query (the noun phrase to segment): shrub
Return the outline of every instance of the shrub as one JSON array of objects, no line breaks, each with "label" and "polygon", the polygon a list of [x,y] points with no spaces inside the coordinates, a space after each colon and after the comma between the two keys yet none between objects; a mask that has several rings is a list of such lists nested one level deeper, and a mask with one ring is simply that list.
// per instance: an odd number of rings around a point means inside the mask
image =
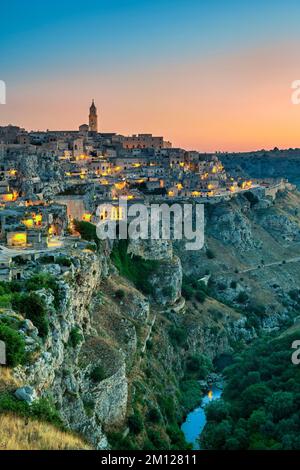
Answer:
[{"label": "shrub", "polygon": [[23,314],[26,318],[30,319],[37,328],[38,328],[40,336],[44,338],[47,336],[49,329],[49,325],[47,317],[47,308],[44,300],[38,295],[33,292],[28,293],[20,294],[14,296],[12,303],[14,308]]},{"label": "shrub", "polygon": [[92,417],[95,407],[95,402],[93,400],[89,399],[84,399],[83,402],[84,409],[88,417]]},{"label": "shrub", "polygon": [[251,313],[260,317],[262,317],[264,316],[266,312],[266,308],[265,305],[260,304],[255,302],[256,301],[252,301],[245,307],[246,311],[247,311]]},{"label": "shrub", "polygon": [[154,446],[156,450],[168,450],[169,448],[169,444],[166,439],[164,435],[162,433],[160,429],[151,429],[151,428],[147,430],[148,437]]},{"label": "shrub", "polygon": [[134,411],[136,412],[132,415],[128,417],[128,425],[131,432],[135,434],[139,434],[143,429],[144,426],[142,417],[138,411]]},{"label": "shrub", "polygon": [[200,289],[196,291],[195,298],[201,303],[203,303],[205,300],[207,295],[206,294],[203,290]]},{"label": "shrub", "polygon": [[200,379],[205,379],[208,373],[212,368],[212,364],[210,359],[206,356],[203,354],[199,354],[197,355],[193,355],[188,357],[186,363],[186,370],[188,374],[196,377]]},{"label": "shrub", "polygon": [[221,354],[217,356],[214,360],[214,364],[215,368],[219,371],[223,371],[224,368],[227,367],[232,364],[233,358],[232,354],[230,353],[221,353]]},{"label": "shrub", "polygon": [[11,303],[11,294],[7,294],[9,293],[0,295],[0,307],[5,308],[6,308],[10,307]]},{"label": "shrub", "polygon": [[73,327],[70,332],[69,338],[69,342],[72,347],[74,348],[78,346],[83,340],[83,335],[82,337],[81,330],[77,327]]},{"label": "shrub", "polygon": [[155,450],[155,447],[149,439],[148,438],[146,439],[145,440],[143,444],[142,450]]},{"label": "shrub", "polygon": [[60,256],[56,258],[55,262],[60,265],[66,267],[70,267],[72,264],[71,260],[68,258],[64,256]]},{"label": "shrub", "polygon": [[117,298],[117,299],[122,300],[124,299],[125,295],[125,294],[124,290],[120,289],[118,289],[115,293],[115,294]]},{"label": "shrub", "polygon": [[90,374],[90,378],[93,382],[98,383],[105,379],[106,375],[103,367],[99,365],[93,368]]},{"label": "shrub", "polygon": [[199,383],[198,380],[183,380],[180,385],[181,397],[181,402],[184,409],[187,412],[193,409],[197,406],[199,405],[199,403],[201,396],[201,388]]},{"label": "shrub", "polygon": [[158,409],[154,407],[153,407],[149,409],[147,417],[148,417],[149,421],[156,423],[160,422],[161,418],[161,417],[160,413]]},{"label": "shrub", "polygon": [[206,251],[206,255],[208,259],[213,259],[215,258],[215,254],[214,253],[211,249],[207,249]]},{"label": "shrub", "polygon": [[244,193],[244,195],[249,202],[250,202],[250,206],[252,207],[259,202],[259,200],[257,196],[250,191],[248,191]]},{"label": "shrub", "polygon": [[192,298],[194,294],[194,290],[191,286],[187,285],[183,285],[182,288],[182,294],[185,299],[188,300],[192,299]]},{"label": "shrub", "polygon": [[10,283],[6,282],[5,283],[7,286],[7,291],[14,293],[17,292],[21,292],[22,288],[22,282],[16,280],[12,280],[14,281],[8,282]]},{"label": "shrub", "polygon": [[235,281],[231,281],[230,286],[232,289],[236,289],[237,287],[237,282]]},{"label": "shrub", "polygon": [[17,399],[11,394],[8,392],[0,392],[0,412],[10,412],[15,413],[19,415],[26,416],[28,416],[30,412],[30,408],[29,406],[25,401],[21,401]]},{"label": "shrub", "polygon": [[240,303],[241,304],[245,304],[248,300],[248,296],[246,292],[245,291],[241,291],[236,298],[236,302]]},{"label": "shrub", "polygon": [[19,364],[23,364],[26,356],[25,347],[25,342],[23,336],[12,328],[0,322],[0,340],[4,341],[6,348],[6,354],[7,366],[14,367]]},{"label": "shrub", "polygon": [[92,244],[88,244],[86,247],[86,249],[91,250],[89,251],[94,251],[94,253],[97,249],[97,246]]},{"label": "shrub", "polygon": [[37,274],[33,276],[25,282],[25,289],[31,291],[36,291],[44,288],[52,290],[54,297],[54,306],[55,308],[59,307],[60,302],[62,299],[62,294],[59,285],[56,280],[53,276],[47,273],[40,273],[42,274]]},{"label": "shrub", "polygon": [[185,330],[185,329],[172,325],[169,329],[168,331],[171,342],[173,346],[183,346],[185,343],[187,339],[187,334]]},{"label": "shrub", "polygon": [[206,405],[205,410],[206,416],[208,421],[212,421],[219,422],[228,417],[229,413],[229,408],[228,404],[221,399],[222,400],[217,400]]},{"label": "shrub", "polygon": [[54,256],[52,255],[43,255],[45,256],[41,256],[38,261],[43,264],[47,264],[54,263]]},{"label": "shrub", "polygon": [[157,396],[157,401],[159,405],[160,409],[167,419],[168,421],[173,422],[176,420],[176,409],[174,401],[174,399],[172,396],[168,396],[162,395],[161,394]]},{"label": "shrub", "polygon": [[295,290],[290,290],[288,293],[290,297],[293,301],[299,301],[299,297],[300,291],[297,289],[293,289]]},{"label": "shrub", "polygon": [[120,432],[109,432],[111,433],[107,433],[110,445],[110,447],[114,450],[119,450],[117,451],[124,450],[137,450],[136,446],[128,436],[124,437],[122,433]]},{"label": "shrub", "polygon": [[18,399],[8,392],[0,392],[0,412],[11,412],[21,416],[27,417],[31,417],[41,421],[49,423],[59,427],[59,428],[64,429],[62,421],[57,411],[51,402],[45,398],[41,398],[37,400],[30,405],[27,402],[18,400]]},{"label": "shrub", "polygon": [[2,295],[10,293],[10,288],[9,290],[8,286],[3,285],[3,283],[1,283],[0,286],[0,296],[2,296]]},{"label": "shrub", "polygon": [[166,431],[169,437],[172,444],[172,449],[185,450],[187,450],[191,448],[189,443],[188,445],[186,441],[183,433],[177,424],[174,424],[167,427]]},{"label": "shrub", "polygon": [[219,291],[225,291],[227,289],[227,285],[225,284],[226,283],[220,282],[217,287],[218,287]]},{"label": "shrub", "polygon": [[31,406],[31,414],[36,418],[42,421],[45,421],[52,424],[62,428],[64,427],[61,419],[58,412],[53,405],[49,400],[44,398],[40,398],[40,399],[34,402]]},{"label": "shrub", "polygon": [[153,348],[153,341],[150,339],[149,339],[146,344],[148,350],[152,350]]}]

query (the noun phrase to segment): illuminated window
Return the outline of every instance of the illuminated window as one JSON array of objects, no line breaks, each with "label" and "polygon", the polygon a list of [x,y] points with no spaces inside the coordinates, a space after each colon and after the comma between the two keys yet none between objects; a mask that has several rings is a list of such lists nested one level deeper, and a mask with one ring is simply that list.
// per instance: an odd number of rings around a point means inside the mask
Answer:
[{"label": "illuminated window", "polygon": [[123,216],[123,208],[121,207],[113,207],[111,213],[111,220],[122,220]]}]

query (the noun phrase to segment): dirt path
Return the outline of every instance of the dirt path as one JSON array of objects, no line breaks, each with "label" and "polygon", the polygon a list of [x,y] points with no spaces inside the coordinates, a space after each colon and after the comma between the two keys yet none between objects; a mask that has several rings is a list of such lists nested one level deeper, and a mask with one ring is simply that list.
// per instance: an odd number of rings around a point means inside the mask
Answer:
[{"label": "dirt path", "polygon": [[[279,261],[277,261],[269,263],[261,264],[256,266],[243,269],[239,270],[238,274],[246,273],[258,270],[258,269],[262,269],[270,267],[277,266],[285,264],[295,263],[300,262],[300,256],[295,257]],[[225,271],[218,274],[222,274],[220,275],[232,274],[232,271]]]}]

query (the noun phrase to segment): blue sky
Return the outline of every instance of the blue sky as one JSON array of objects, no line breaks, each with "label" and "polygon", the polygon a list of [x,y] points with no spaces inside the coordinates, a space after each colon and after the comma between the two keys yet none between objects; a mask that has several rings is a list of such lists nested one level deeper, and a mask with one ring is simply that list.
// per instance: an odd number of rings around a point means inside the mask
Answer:
[{"label": "blue sky", "polygon": [[[168,133],[167,137],[181,143],[200,146],[204,135],[201,128],[211,125],[200,120],[205,113],[219,115],[218,132],[221,128],[221,119],[227,119],[218,108],[227,94],[226,110],[233,106],[231,120],[236,119],[238,102],[247,102],[243,89],[250,85],[252,97],[258,94],[255,86],[277,77],[279,87],[286,87],[289,94],[289,80],[297,79],[299,56],[296,49],[300,38],[300,2],[295,0],[282,1],[276,0],[252,1],[220,0],[150,0],[30,1],[11,0],[1,5],[0,52],[0,79],[7,81],[8,105],[0,110],[0,124],[13,121],[27,127],[71,127],[84,120],[87,104],[91,97],[95,98],[104,111],[103,128],[112,130],[115,125],[120,132],[157,131]],[[233,136],[225,138],[211,145],[233,146]],[[186,122],[186,136],[189,129],[194,131],[186,138],[177,129]],[[220,82],[224,83],[217,103],[214,91]],[[253,64],[248,84],[244,71]],[[288,76],[277,72],[282,61]],[[198,116],[192,109],[194,97],[199,107]],[[59,107],[63,96],[67,102],[65,108]],[[257,103],[260,111],[264,104],[261,97]],[[211,94],[214,107],[205,100]],[[260,145],[261,139],[253,141],[253,145]],[[256,71],[262,82],[251,74]],[[250,133],[244,146],[250,145]],[[180,105],[177,109],[174,103],[178,98]],[[179,121],[174,123],[174,112]],[[139,112],[142,105],[145,113]]]},{"label": "blue sky", "polygon": [[65,70],[72,70],[86,65],[93,69],[102,68],[104,60],[106,65],[112,67],[119,62],[132,65],[157,63],[167,60],[183,63],[190,58],[201,60],[202,56],[221,53],[257,44],[262,41],[269,42],[283,38],[290,40],[299,38],[300,2],[271,0],[249,2],[230,0],[217,1],[183,0],[91,0],[87,2],[81,1],[20,1],[12,0],[1,6],[0,50],[2,74],[7,76],[21,70],[26,75],[53,72],[53,66]]}]

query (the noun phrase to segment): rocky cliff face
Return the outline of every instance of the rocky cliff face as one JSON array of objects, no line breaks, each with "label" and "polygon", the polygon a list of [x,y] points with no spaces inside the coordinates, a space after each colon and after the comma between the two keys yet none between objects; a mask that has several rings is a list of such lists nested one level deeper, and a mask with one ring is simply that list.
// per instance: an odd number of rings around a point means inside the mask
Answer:
[{"label": "rocky cliff face", "polygon": [[181,260],[173,253],[173,245],[171,241],[163,240],[140,240],[138,241],[129,241],[128,253],[141,257],[146,260],[154,260],[159,262],[155,271],[151,276],[149,280],[152,292],[152,299],[163,306],[176,304],[181,298],[182,273]]},{"label": "rocky cliff face", "polygon": [[267,152],[263,151],[244,154],[226,154],[219,157],[227,170],[229,172],[233,174],[237,172],[241,173],[241,171],[253,178],[285,178],[294,183],[300,185],[300,174],[299,170],[300,158],[300,153],[299,149],[291,150],[273,151]]},{"label": "rocky cliff face", "polygon": [[212,296],[246,315],[248,323],[252,321],[262,327],[272,323],[274,327],[279,327],[295,310],[295,304],[291,298],[293,289],[297,291],[300,280],[299,261],[299,237],[300,221],[298,211],[300,197],[298,191],[286,192],[279,192],[274,202],[269,198],[256,199],[254,204],[249,202],[247,197],[241,196],[230,202],[206,207],[206,227],[205,248],[197,252],[184,252],[181,244],[176,244],[176,253],[181,259],[184,272],[193,277],[201,278],[209,273]]},{"label": "rocky cliff face", "polygon": [[[111,262],[107,251],[92,252],[83,244],[76,248],[69,247],[65,254],[73,261],[69,268],[46,263],[40,270],[56,273],[60,288],[60,305],[55,308],[52,292],[44,289],[37,293],[48,303],[50,331],[45,341],[41,342],[32,323],[28,319],[22,327],[28,350],[32,352],[32,362],[13,371],[21,384],[33,387],[39,396],[48,396],[53,399],[66,425],[85,436],[96,449],[109,447],[111,433],[117,431],[128,434],[127,417],[137,410],[146,416],[153,407],[163,411],[162,396],[178,396],[181,382],[186,372],[186,362],[189,357],[201,353],[213,359],[221,354],[230,352],[235,344],[251,341],[263,329],[270,331],[279,327],[292,318],[299,303],[300,272],[298,268],[300,223],[297,210],[300,200],[299,192],[279,194],[275,201],[259,200],[253,206],[245,196],[227,203],[206,207],[206,236],[204,249],[197,252],[184,250],[184,243],[156,242],[129,243],[128,253],[150,261],[158,261],[157,268],[150,276],[151,296],[146,296],[136,289],[131,282],[120,276]],[[208,284],[205,300],[197,297],[184,299],[181,292],[183,282],[201,281]],[[174,408],[179,421],[183,409],[179,398],[174,398]],[[171,445],[167,430],[169,418],[165,417],[161,436]]]},{"label": "rocky cliff face", "polygon": [[[53,309],[54,299],[50,292],[44,291],[37,292],[47,301],[50,321],[50,331],[43,345],[37,343],[37,356],[33,364],[18,368],[15,373],[22,382],[33,387],[39,395],[50,395],[60,409],[63,419],[70,428],[83,434],[98,448],[107,447],[106,437],[102,431],[102,423],[108,420],[112,422],[124,419],[126,409],[127,387],[124,358],[116,353],[112,361],[113,366],[106,365],[105,369],[106,377],[99,385],[95,385],[90,378],[91,368],[99,363],[105,363],[107,354],[112,354],[93,333],[89,308],[93,296],[99,286],[100,280],[106,269],[105,261],[93,253],[87,251],[76,254],[76,261],[71,270],[64,273],[60,280],[61,300],[59,308]],[[71,338],[75,331],[80,340],[78,345],[72,345]],[[93,400],[93,410],[86,411],[86,402]],[[36,338],[31,331],[25,331],[32,343]],[[51,270],[51,265],[47,265],[47,269]]]}]

